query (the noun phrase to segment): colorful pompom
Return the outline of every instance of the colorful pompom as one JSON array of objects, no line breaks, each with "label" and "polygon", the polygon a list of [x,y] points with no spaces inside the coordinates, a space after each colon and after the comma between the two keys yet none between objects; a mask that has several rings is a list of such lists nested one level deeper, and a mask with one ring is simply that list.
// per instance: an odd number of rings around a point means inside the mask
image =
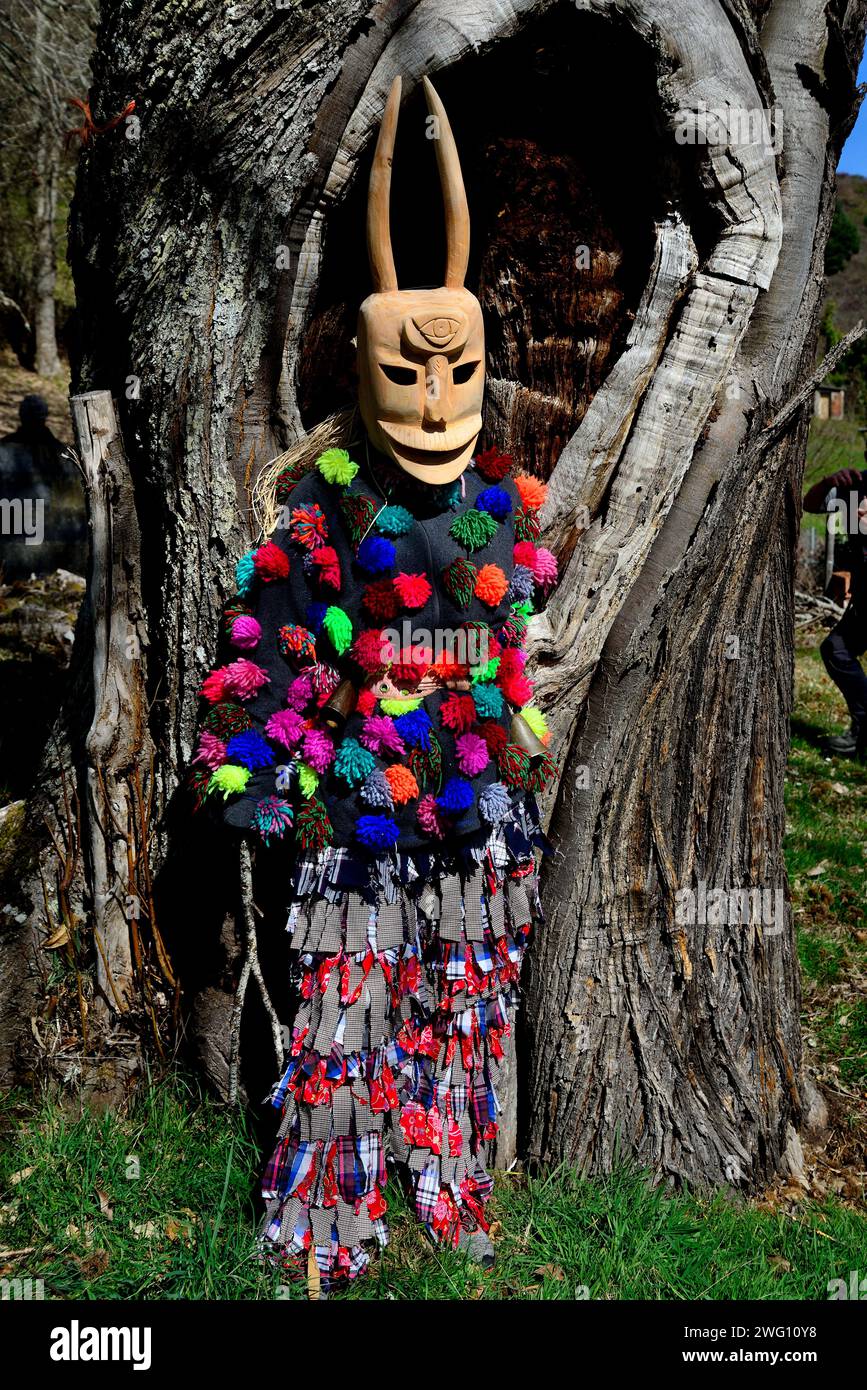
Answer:
[{"label": "colorful pompom", "polygon": [[474,685],[472,691],[472,698],[477,718],[481,720],[498,719],[503,711],[503,694],[495,684],[481,682]]},{"label": "colorful pompom", "polygon": [[502,488],[495,486],[491,486],[480,492],[476,499],[475,505],[477,509],[488,513],[497,521],[502,521],[512,512],[512,500],[508,493]]},{"label": "colorful pompom", "polygon": [[495,825],[501,823],[510,817],[512,810],[512,803],[507,789],[503,783],[495,782],[488,785],[481,793],[479,799],[479,814],[488,824]]},{"label": "colorful pompom", "polygon": [[487,766],[490,760],[489,752],[484,738],[472,732],[468,732],[458,737],[455,744],[458,765],[461,772],[470,778],[477,775]]},{"label": "colorful pompom", "polygon": [[206,794],[210,795],[221,793],[224,799],[243,792],[251,775],[249,768],[227,763],[225,763],[213,772],[209,781]]},{"label": "colorful pompom", "polygon": [[377,514],[377,505],[373,498],[365,495],[343,495],[338,504],[353,546],[357,546],[369,530]]},{"label": "colorful pompom", "polygon": [[488,719],[479,723],[478,728],[479,732],[484,738],[492,757],[496,758],[508,742],[508,735],[506,729],[499,723],[492,719]]},{"label": "colorful pompom", "polygon": [[531,769],[528,780],[528,789],[535,794],[542,792],[548,782],[559,775],[559,769],[551,754],[546,754],[539,764]]},{"label": "colorful pompom", "polygon": [[211,704],[215,704],[222,701],[228,693],[225,684],[226,667],[211,671],[203,682],[199,694]]},{"label": "colorful pompom", "polygon": [[297,770],[299,790],[302,797],[309,800],[314,794],[319,784],[319,777],[315,770],[304,762],[299,762]]},{"label": "colorful pompom", "polygon": [[532,598],[535,581],[532,571],[523,565],[516,565],[510,578],[508,592],[508,597],[511,602],[526,601]]},{"label": "colorful pompom", "polygon": [[312,602],[306,606],[306,611],[307,625],[315,635],[321,632],[328,604],[320,602]]},{"label": "colorful pompom", "polygon": [[513,548],[513,557],[514,563],[525,567],[532,571],[536,562],[536,548],[535,544],[529,541],[518,541]]},{"label": "colorful pompom", "polygon": [[440,708],[440,716],[442,724],[456,732],[460,733],[468,731],[477,718],[475,702],[473,696],[467,695],[452,694],[442,704]]},{"label": "colorful pompom", "polygon": [[253,729],[234,735],[227,745],[227,755],[229,759],[244,766],[252,771],[271,766],[274,761],[274,756],[267,742]]},{"label": "colorful pompom", "polygon": [[526,788],[529,782],[530,772],[530,757],[526,750],[512,743],[507,743],[499,752],[497,759],[501,780],[509,786],[520,788]]},{"label": "colorful pompom", "polygon": [[475,587],[475,595],[489,607],[496,607],[505,596],[508,589],[508,580],[500,567],[493,564],[484,564],[478,572]]},{"label": "colorful pompom", "polygon": [[427,603],[433,593],[432,588],[425,574],[414,574],[398,573],[393,580],[394,586],[403,606],[411,610],[421,609]]},{"label": "colorful pompom", "polygon": [[344,738],[337,750],[334,762],[334,771],[352,786],[360,784],[370,772],[375,769],[375,760],[372,754],[353,738]]},{"label": "colorful pompom", "polygon": [[536,581],[542,588],[548,589],[556,582],[558,574],[558,566],[556,557],[550,550],[541,546],[537,551],[535,564],[533,568],[533,574]]},{"label": "colorful pompom", "polygon": [[399,505],[388,505],[381,510],[376,519],[376,527],[384,536],[397,537],[409,532],[413,524],[413,517],[407,509]]},{"label": "colorful pompom", "polygon": [[365,778],[359,794],[362,800],[368,805],[375,808],[393,811],[394,803],[388,779],[385,773],[380,770],[376,769]]},{"label": "colorful pompom", "polygon": [[241,650],[250,650],[256,647],[261,637],[261,626],[255,617],[247,614],[239,614],[231,624],[230,639],[231,645]]},{"label": "colorful pompom", "polygon": [[415,777],[409,768],[400,763],[396,763],[386,769],[385,774],[395,803],[403,804],[419,796],[419,787]]},{"label": "colorful pompom", "polygon": [[321,729],[311,728],[304,733],[301,750],[303,759],[317,774],[324,774],[336,754],[332,740]]},{"label": "colorful pompom", "polygon": [[428,793],[420,799],[417,811],[417,820],[422,830],[427,834],[441,839],[446,831],[441,817],[436,798],[432,793]]},{"label": "colorful pompom", "polygon": [[309,667],[289,683],[286,695],[286,704],[289,709],[302,712],[313,697],[313,684],[312,667]]},{"label": "colorful pompom", "polygon": [[207,794],[211,776],[211,770],[202,770],[189,773],[187,780],[187,786],[192,799],[193,811],[198,812],[203,808]]},{"label": "colorful pompom", "polygon": [[332,842],[333,830],[324,804],[318,798],[312,798],[300,807],[296,819],[296,836],[304,850],[319,851]]},{"label": "colorful pompom", "polygon": [[278,648],[282,656],[287,658],[294,657],[300,660],[315,660],[316,655],[315,638],[308,628],[295,624],[289,624],[281,627],[278,632]]},{"label": "colorful pompom", "polygon": [[472,563],[462,558],[457,558],[446,567],[442,574],[443,584],[446,591],[458,607],[464,608],[469,605],[473,596],[477,574],[477,569]]},{"label": "colorful pompom", "polygon": [[545,716],[538,708],[531,706],[525,706],[520,712],[521,716],[538,739],[544,740],[549,733],[548,726]]},{"label": "colorful pompom", "polygon": [[309,459],[301,458],[283,468],[278,476],[275,487],[276,501],[283,504],[294,488],[310,467]]},{"label": "colorful pompom", "polygon": [[191,762],[212,771],[226,761],[227,751],[226,743],[216,735],[203,729],[200,734],[197,749]]},{"label": "colorful pompom", "polygon": [[265,734],[275,742],[279,743],[288,750],[294,750],[298,745],[304,733],[305,723],[300,713],[293,709],[284,709],[276,712],[270,717],[265,727]]},{"label": "colorful pompom", "polygon": [[370,574],[380,573],[393,567],[396,559],[394,544],[389,540],[380,536],[370,535],[360,542],[356,555],[358,565]]},{"label": "colorful pompom", "polygon": [[285,831],[293,825],[294,811],[289,802],[275,796],[270,796],[257,801],[253,814],[251,824],[258,832],[264,843],[268,845],[272,837],[282,839]]},{"label": "colorful pompom", "polygon": [[316,662],[309,670],[312,681],[313,693],[317,703],[320,707],[325,704],[340,683],[340,674],[335,668],[325,663]]},{"label": "colorful pompom", "polygon": [[251,698],[262,686],[271,681],[266,671],[246,658],[240,658],[223,669],[223,688],[226,695],[231,698],[242,700]]},{"label": "colorful pompom", "polygon": [[422,704],[422,697],[407,698],[403,696],[397,698],[381,698],[380,703],[380,712],[396,719],[400,716],[417,710]]},{"label": "colorful pompom", "polygon": [[367,717],[375,711],[377,700],[375,693],[369,688],[364,688],[359,692],[356,707],[357,712],[361,715]]},{"label": "colorful pompom", "polygon": [[408,765],[420,786],[431,786],[439,788],[442,780],[442,748],[435,734],[431,733],[428,749],[413,748],[409,754]]},{"label": "colorful pompom", "polygon": [[356,835],[361,843],[373,849],[386,850],[392,847],[397,843],[399,836],[399,829],[397,825],[391,818],[384,816],[360,816],[356,824]]},{"label": "colorful pompom", "polygon": [[[426,711],[422,707],[401,713],[394,721],[395,728],[400,736],[412,747],[419,747],[425,750],[429,749],[430,745],[431,721]],[[389,713],[385,708],[386,702],[382,702],[384,712]]]},{"label": "colorful pompom", "polygon": [[451,815],[460,815],[467,811],[473,804],[475,799],[471,784],[462,778],[452,776],[446,783],[437,799],[437,805],[442,812]]},{"label": "colorful pompom", "polygon": [[497,524],[487,512],[469,510],[456,517],[451,526],[449,533],[459,545],[471,552],[481,549],[489,543],[498,530]]},{"label": "colorful pompom", "polygon": [[279,545],[270,540],[256,549],[253,555],[253,560],[257,576],[265,583],[283,579],[288,576],[290,568],[289,558]]},{"label": "colorful pompom", "polygon": [[315,465],[327,482],[335,485],[346,486],[353,480],[358,471],[358,465],[351,460],[346,450],[332,447],[319,456]]},{"label": "colorful pompom", "polygon": [[203,717],[202,727],[225,741],[234,734],[254,726],[248,712],[240,705],[228,702],[220,702],[212,706]]},{"label": "colorful pompom", "polygon": [[321,546],[328,537],[327,521],[321,508],[316,502],[293,509],[291,513],[290,532],[291,538],[306,549],[311,551]]},{"label": "colorful pompom", "polygon": [[547,485],[541,480],[531,475],[524,473],[520,473],[513,479],[520,496],[523,510],[527,512],[534,512],[539,510],[544,503],[547,493]]},{"label": "colorful pompom", "polygon": [[494,483],[501,481],[511,470],[513,465],[512,455],[507,454],[501,454],[493,447],[477,455],[475,462],[476,470],[488,481]]},{"label": "colorful pompom", "polygon": [[238,593],[244,595],[250,592],[256,577],[256,569],[254,561],[255,550],[248,550],[237,562],[235,570],[235,582]]},{"label": "colorful pompom", "polygon": [[401,756],[406,752],[405,744],[397,731],[393,720],[387,716],[371,715],[364,722],[360,737],[361,743],[372,752],[382,755],[386,752]]},{"label": "colorful pompom", "polygon": [[538,518],[535,513],[519,509],[515,514],[515,535],[517,540],[534,542],[540,540],[541,528]]},{"label": "colorful pompom", "polygon": [[337,606],[328,606],[323,621],[323,627],[337,654],[341,655],[350,647],[352,640],[352,622],[344,610]]}]

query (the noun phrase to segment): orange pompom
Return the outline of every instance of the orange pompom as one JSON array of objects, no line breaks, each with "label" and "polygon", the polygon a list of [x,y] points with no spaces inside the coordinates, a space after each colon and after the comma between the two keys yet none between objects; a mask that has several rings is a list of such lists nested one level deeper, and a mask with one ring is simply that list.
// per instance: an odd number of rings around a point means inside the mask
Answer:
[{"label": "orange pompom", "polygon": [[489,606],[496,607],[506,595],[508,588],[508,580],[500,567],[493,564],[485,564],[480,569],[477,576],[474,591],[476,597]]},{"label": "orange pompom", "polygon": [[539,479],[529,474],[521,473],[515,477],[514,481],[520,496],[523,508],[528,512],[537,511],[543,504],[547,495],[547,485]]},{"label": "orange pompom", "polygon": [[403,804],[419,796],[419,787],[415,777],[410,769],[399,763],[395,763],[384,770],[394,802],[398,804]]}]

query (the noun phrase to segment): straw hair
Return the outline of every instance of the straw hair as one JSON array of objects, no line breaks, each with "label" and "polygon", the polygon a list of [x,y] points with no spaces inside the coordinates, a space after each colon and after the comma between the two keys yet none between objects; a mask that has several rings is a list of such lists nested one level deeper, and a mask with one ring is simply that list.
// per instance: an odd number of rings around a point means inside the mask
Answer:
[{"label": "straw hair", "polygon": [[299,441],[267,464],[256,477],[251,492],[251,504],[255,523],[261,536],[268,537],[274,529],[280,516],[281,506],[276,497],[278,479],[287,467],[303,464],[311,468],[318,456],[330,448],[341,447],[346,448],[360,438],[357,407],[353,406],[336,412],[317,425]]}]

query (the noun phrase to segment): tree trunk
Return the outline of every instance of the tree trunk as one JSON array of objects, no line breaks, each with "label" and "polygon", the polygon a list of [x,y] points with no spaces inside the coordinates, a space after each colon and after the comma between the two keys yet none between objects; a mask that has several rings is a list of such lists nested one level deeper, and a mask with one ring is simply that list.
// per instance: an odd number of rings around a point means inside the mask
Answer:
[{"label": "tree trunk", "polygon": [[[152,856],[160,920],[180,926],[191,880],[211,894],[212,914],[197,901],[198,950],[180,968],[198,1017],[228,1022],[213,1000],[237,978],[237,936],[224,931],[230,879],[218,879],[213,848],[196,845],[177,794],[178,768],[190,763],[199,685],[211,658],[235,559],[251,540],[251,486],[262,465],[351,395],[354,316],[367,287],[362,209],[372,141],[392,77],[400,71],[412,103],[422,74],[434,74],[454,127],[472,196],[471,280],[486,307],[488,351],[487,441],[511,449],[519,463],[552,479],[545,525],[565,569],[562,584],[532,633],[540,693],[565,770],[549,823],[557,851],[544,876],[547,923],[532,951],[520,1050],[521,1104],[511,1106],[499,1159],[510,1158],[517,1131],[526,1155],[610,1167],[616,1147],[670,1178],[751,1185],[796,1162],[801,1077],[797,969],[789,909],[767,923],[719,924],[699,890],[784,889],[782,796],[792,672],[792,571],[806,412],[765,429],[811,368],[836,155],[852,119],[865,4],[796,0],[589,0],[578,8],[538,0],[362,4],[352,0],[301,10],[245,1],[216,16],[121,0],[103,12],[91,105],[98,125],[135,97],[144,113],[139,143],[108,133],[83,153],[73,217],[73,263],[84,326],[78,390],[109,389],[119,402],[138,521],[150,736],[155,750]],[[394,235],[402,284],[429,283],[441,258],[411,228],[437,225],[419,104],[417,160],[403,120],[394,176]],[[784,159],[760,139],[680,140],[683,111],[768,109],[782,107]]]},{"label": "tree trunk", "polygon": [[[57,346],[55,314],[56,267],[56,238],[57,192],[60,152],[60,132],[44,119],[40,124],[36,142],[34,180],[34,301],[35,369],[40,376],[54,377],[61,369]],[[44,60],[48,20],[41,8],[37,6],[34,15],[34,59],[40,63]],[[38,75],[35,82],[38,91],[40,83]]]}]

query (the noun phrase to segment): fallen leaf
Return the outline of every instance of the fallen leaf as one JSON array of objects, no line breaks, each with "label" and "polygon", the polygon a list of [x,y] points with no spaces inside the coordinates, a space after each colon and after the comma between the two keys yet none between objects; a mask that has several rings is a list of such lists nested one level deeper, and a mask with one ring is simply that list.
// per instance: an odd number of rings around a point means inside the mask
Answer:
[{"label": "fallen leaf", "polygon": [[107,1195],[99,1189],[95,1189],[99,1202],[100,1212],[110,1220],[113,1220],[113,1208]]},{"label": "fallen leaf", "polygon": [[87,1256],[79,1258],[77,1262],[81,1273],[88,1279],[93,1279],[103,1274],[108,1269],[110,1262],[109,1252],[105,1250],[96,1250]]},{"label": "fallen leaf", "polygon": [[145,1223],[135,1224],[130,1226],[131,1234],[138,1238],[149,1239],[155,1238],[161,1234],[159,1228],[155,1222],[149,1220]]},{"label": "fallen leaf", "polygon": [[70,940],[69,933],[65,924],[61,924],[51,935],[48,939],[42,942],[42,949],[47,950],[53,950],[58,949],[68,944]]},{"label": "fallen leaf", "polygon": [[817,877],[826,872],[829,867],[829,860],[823,860],[807,871],[807,877],[813,878]]},{"label": "fallen leaf", "polygon": [[535,1269],[532,1273],[544,1277],[550,1277],[559,1280],[565,1279],[564,1271],[558,1265],[549,1263]]},{"label": "fallen leaf", "polygon": [[781,1272],[790,1272],[792,1267],[790,1262],[782,1256],[775,1255],[767,1257],[767,1263],[775,1270]]},{"label": "fallen leaf", "polygon": [[9,1181],[11,1185],[15,1185],[21,1182],[31,1175],[35,1170],[34,1166],[30,1166],[17,1172],[10,1177]]}]

